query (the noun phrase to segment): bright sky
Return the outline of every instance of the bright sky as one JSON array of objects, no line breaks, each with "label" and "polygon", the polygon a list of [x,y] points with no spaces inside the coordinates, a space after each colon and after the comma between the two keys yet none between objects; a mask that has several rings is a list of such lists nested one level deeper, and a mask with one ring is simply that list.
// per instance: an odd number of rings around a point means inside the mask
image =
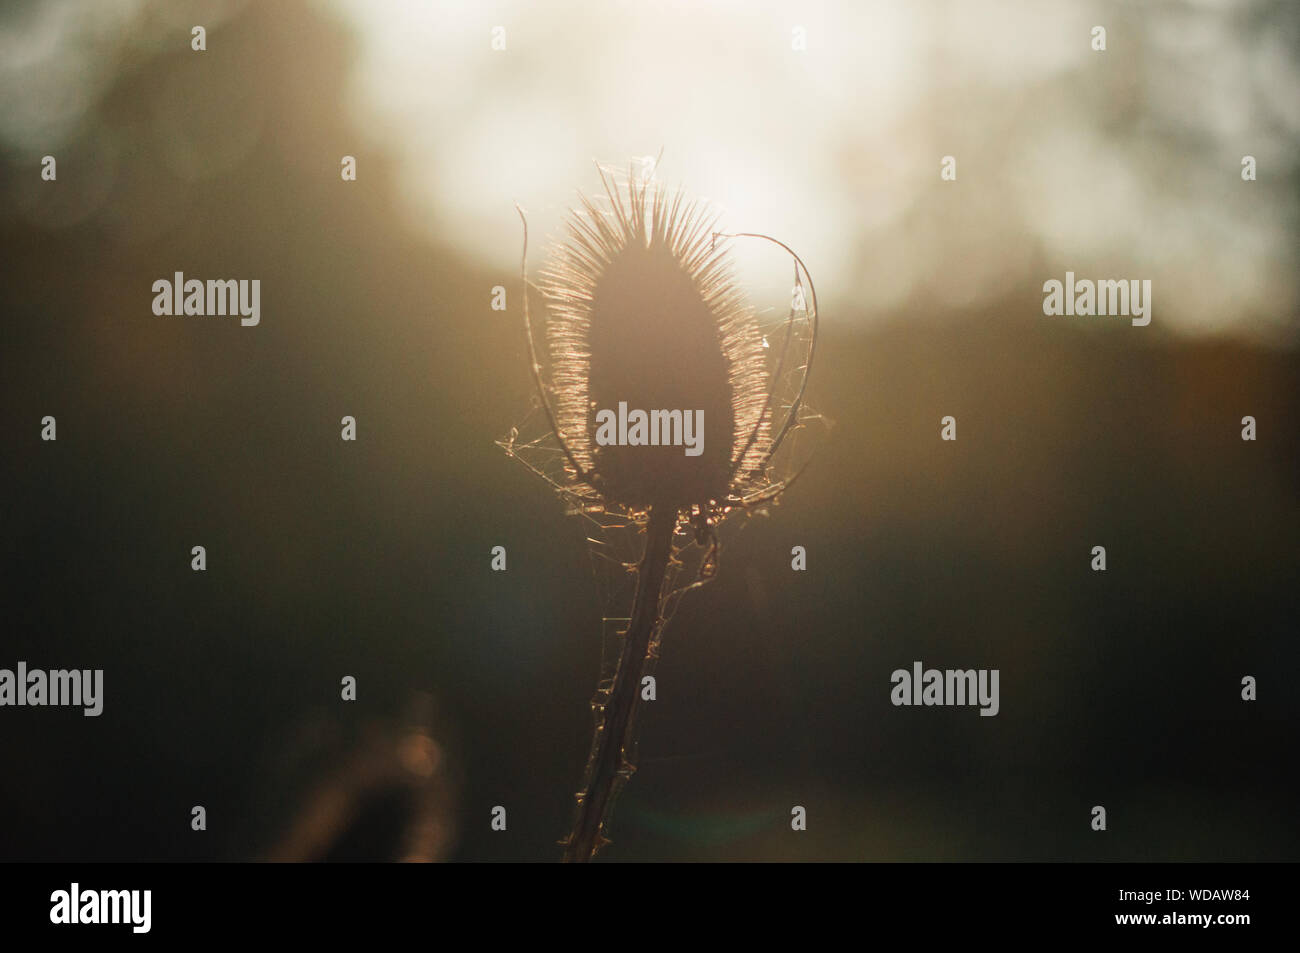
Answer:
[{"label": "bright sky", "polygon": [[[1224,331],[1271,340],[1297,338],[1299,199],[1294,185],[1300,135],[1300,74],[1283,17],[1295,28],[1297,7],[1254,0],[1202,0],[1178,6],[1057,0],[606,0],[602,2],[317,0],[356,30],[360,52],[344,105],[357,133],[356,154],[396,159],[411,222],[504,269],[516,269],[520,236],[513,202],[524,205],[537,238],[553,233],[576,190],[598,190],[592,160],[615,164],[664,151],[659,178],[724,207],[724,228],[770,233],[796,248],[813,271],[828,321],[851,310],[869,320],[903,309],[976,305],[1065,275],[1153,280],[1154,324],[1194,333]],[[66,138],[107,87],[123,56],[156,48],[193,17],[191,5],[55,0],[0,16],[0,134],[15,152],[39,156]],[[957,158],[957,182],[940,181],[940,163],[947,154]],[[1256,157],[1258,181],[1241,181],[1244,155]],[[1107,27],[1107,51],[1090,48],[1095,24]],[[505,50],[492,50],[495,27],[504,27]],[[772,271],[771,256],[741,265]],[[222,22],[207,6],[210,31]]]},{"label": "bright sky", "polygon": [[[519,235],[512,202],[522,202],[540,233],[550,232],[575,189],[596,190],[592,159],[616,164],[664,149],[661,178],[724,206],[728,228],[772,233],[800,251],[828,300],[854,299],[877,315],[925,294],[952,306],[978,302],[1011,284],[1033,287],[1064,274],[1153,279],[1155,313],[1189,331],[1233,330],[1267,338],[1296,323],[1296,197],[1289,188],[1300,131],[1300,74],[1277,28],[1242,33],[1249,2],[1194,3],[1181,10],[1102,4],[968,0],[957,2],[714,2],[495,3],[476,0],[408,5],[332,0],[362,36],[363,52],[348,105],[370,148],[397,153],[414,200],[410,214],[450,221],[477,253],[508,268],[516,260]],[[1240,160],[1249,153],[1260,163],[1259,182],[1242,182]],[[940,182],[942,156],[958,158],[958,182]],[[1091,27],[1107,24],[1107,52],[1091,49]],[[504,27],[505,51],[490,48],[497,26]],[[1038,246],[1049,266],[1026,260]],[[793,50],[799,27],[807,50]]]}]

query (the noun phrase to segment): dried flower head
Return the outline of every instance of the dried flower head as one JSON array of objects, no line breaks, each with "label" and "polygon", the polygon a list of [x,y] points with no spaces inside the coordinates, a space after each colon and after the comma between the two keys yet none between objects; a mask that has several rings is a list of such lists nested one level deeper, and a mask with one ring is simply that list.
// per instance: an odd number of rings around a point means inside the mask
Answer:
[{"label": "dried flower head", "polygon": [[[656,184],[632,178],[622,186],[602,172],[607,202],[599,205],[584,195],[565,225],[565,239],[554,246],[540,285],[552,305],[547,337],[553,371],[557,431],[567,445],[578,472],[606,502],[633,508],[652,506],[679,509],[720,500],[760,467],[772,443],[769,416],[764,413],[767,381],[761,334],[734,279],[727,243],[716,241],[716,213]],[[598,410],[620,406],[702,413],[705,437],[699,455],[685,455],[680,446],[599,445],[596,440]]]}]

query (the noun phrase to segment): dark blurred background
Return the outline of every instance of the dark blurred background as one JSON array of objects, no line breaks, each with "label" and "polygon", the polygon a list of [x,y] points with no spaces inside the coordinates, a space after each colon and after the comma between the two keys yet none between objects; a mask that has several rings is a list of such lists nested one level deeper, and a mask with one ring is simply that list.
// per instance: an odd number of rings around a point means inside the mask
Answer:
[{"label": "dark blurred background", "polygon": [[[602,102],[554,93],[544,130],[498,112],[511,138],[474,137],[475,122],[549,70],[618,91],[618,36],[574,66],[563,45],[596,28],[571,6],[510,17],[512,67],[495,70],[485,25],[460,76],[430,42],[428,85],[452,101],[380,125],[374,25],[345,4],[15,4],[4,13],[6,111],[0,220],[5,299],[2,350],[5,617],[0,666],[104,668],[105,710],[0,709],[0,859],[363,859],[556,860],[588,745],[603,610],[580,520],[494,442],[528,411],[530,384],[520,323],[516,200],[529,204],[532,169],[549,170],[541,219],[596,181],[588,161],[659,152],[690,189],[692,156],[746,152],[726,119],[663,130],[642,110],[640,141],[614,144]],[[1161,62],[1159,40],[1214,31],[1200,7],[1095,7],[1112,28],[1104,81],[1090,74],[1086,14],[1051,35],[1082,55],[1056,70],[960,83],[961,60],[946,56],[950,6],[928,4],[897,33],[929,54],[906,69],[933,78],[900,127],[840,83],[845,112],[771,110],[736,122],[785,149],[738,170],[751,190],[699,177],[749,227],[788,202],[804,211],[764,227],[800,249],[818,281],[825,321],[809,400],[836,424],[812,466],[779,506],[728,535],[718,580],[685,598],[667,633],[636,774],[615,812],[613,860],[1296,860],[1298,422],[1296,154],[1295,63],[1266,37],[1297,35],[1294,5],[1232,4],[1216,59],[1182,46]],[[1043,317],[1042,281],[1081,276],[1155,278],[1153,324]],[[890,706],[890,672],[912,664],[1001,669],[1001,712]],[[261,279],[262,322],[152,315],[153,280],[186,277]],[[1024,171],[1056,160],[1016,141],[1073,105],[1074,160],[1031,182]],[[518,179],[450,181],[451,158],[517,140]],[[1035,208],[1034,196],[1097,205],[1089,164],[1130,174],[1093,221]],[[736,10],[663,13],[690,51]],[[1241,127],[1197,125],[1216,104],[1168,76],[1200,77],[1248,118]],[[693,65],[650,52],[636,76],[689,87]],[[788,55],[788,22],[767,6],[777,61]],[[842,33],[830,4],[817,10],[813,36]],[[1259,182],[1240,181],[1240,155],[1263,155]],[[939,156],[958,153],[959,181],[939,183]],[[207,52],[190,51],[190,25],[208,22]],[[789,831],[793,804],[808,808],[808,832]],[[357,156],[358,181],[340,181],[340,157]],[[1259,701],[1240,700],[1242,676],[1258,677]],[[1092,546],[1107,547],[1108,572],[1089,570]],[[190,571],[191,546],[207,547],[208,571]],[[957,443],[938,439],[945,414],[958,418]],[[492,806],[508,807],[508,831],[489,829]],[[191,806],[206,806],[208,831],[190,831]],[[489,570],[494,545],[508,548],[508,572]],[[1094,804],[1108,808],[1108,831],[1089,830]],[[358,441],[339,440],[342,415],[357,418]],[[342,676],[357,677],[358,701],[339,700]],[[807,547],[808,571],[790,570],[791,546]],[[39,440],[42,416],[57,417],[57,442]],[[490,310],[494,285],[509,288],[508,311]],[[45,153],[57,156],[57,182],[39,178]],[[1246,414],[1258,419],[1257,442],[1239,437]],[[1019,196],[1010,211],[984,174]],[[1005,7],[987,3],[992,44]],[[553,142],[583,161],[547,159]]]}]

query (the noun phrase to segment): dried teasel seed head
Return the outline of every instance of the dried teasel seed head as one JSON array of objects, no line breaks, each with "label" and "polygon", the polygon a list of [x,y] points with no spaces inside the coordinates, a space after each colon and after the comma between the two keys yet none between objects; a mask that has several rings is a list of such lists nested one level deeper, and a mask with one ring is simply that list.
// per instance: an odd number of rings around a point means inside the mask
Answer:
[{"label": "dried teasel seed head", "polygon": [[[716,213],[658,185],[632,179],[621,185],[602,172],[607,204],[581,196],[581,208],[569,214],[563,239],[554,245],[540,284],[551,310],[546,332],[553,370],[556,424],[578,466],[589,473],[594,487],[607,502],[633,508],[648,506],[682,508],[721,499],[758,469],[771,445],[770,423],[764,411],[768,384],[760,333],[734,277],[727,241],[715,238]],[[597,413],[617,409],[622,402],[629,410],[703,412],[702,453],[686,456],[681,445],[600,445],[597,441]]]}]

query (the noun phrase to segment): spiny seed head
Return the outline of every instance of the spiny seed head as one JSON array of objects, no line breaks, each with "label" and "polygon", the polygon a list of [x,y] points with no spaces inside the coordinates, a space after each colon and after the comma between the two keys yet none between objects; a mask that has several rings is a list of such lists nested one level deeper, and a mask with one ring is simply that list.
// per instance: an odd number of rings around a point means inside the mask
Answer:
[{"label": "spiny seed head", "polygon": [[[553,368],[556,425],[577,462],[605,501],[629,507],[658,506],[680,508],[721,499],[760,468],[771,443],[769,416],[763,413],[768,382],[759,331],[733,275],[727,242],[715,238],[716,212],[659,186],[630,179],[621,186],[602,173],[607,202],[600,205],[585,196],[566,221],[563,239],[554,245],[540,284],[551,309],[546,333]],[[617,408],[624,401],[629,409],[703,411],[703,449],[699,456],[684,455],[682,446],[599,446],[595,440],[597,411]]]}]

